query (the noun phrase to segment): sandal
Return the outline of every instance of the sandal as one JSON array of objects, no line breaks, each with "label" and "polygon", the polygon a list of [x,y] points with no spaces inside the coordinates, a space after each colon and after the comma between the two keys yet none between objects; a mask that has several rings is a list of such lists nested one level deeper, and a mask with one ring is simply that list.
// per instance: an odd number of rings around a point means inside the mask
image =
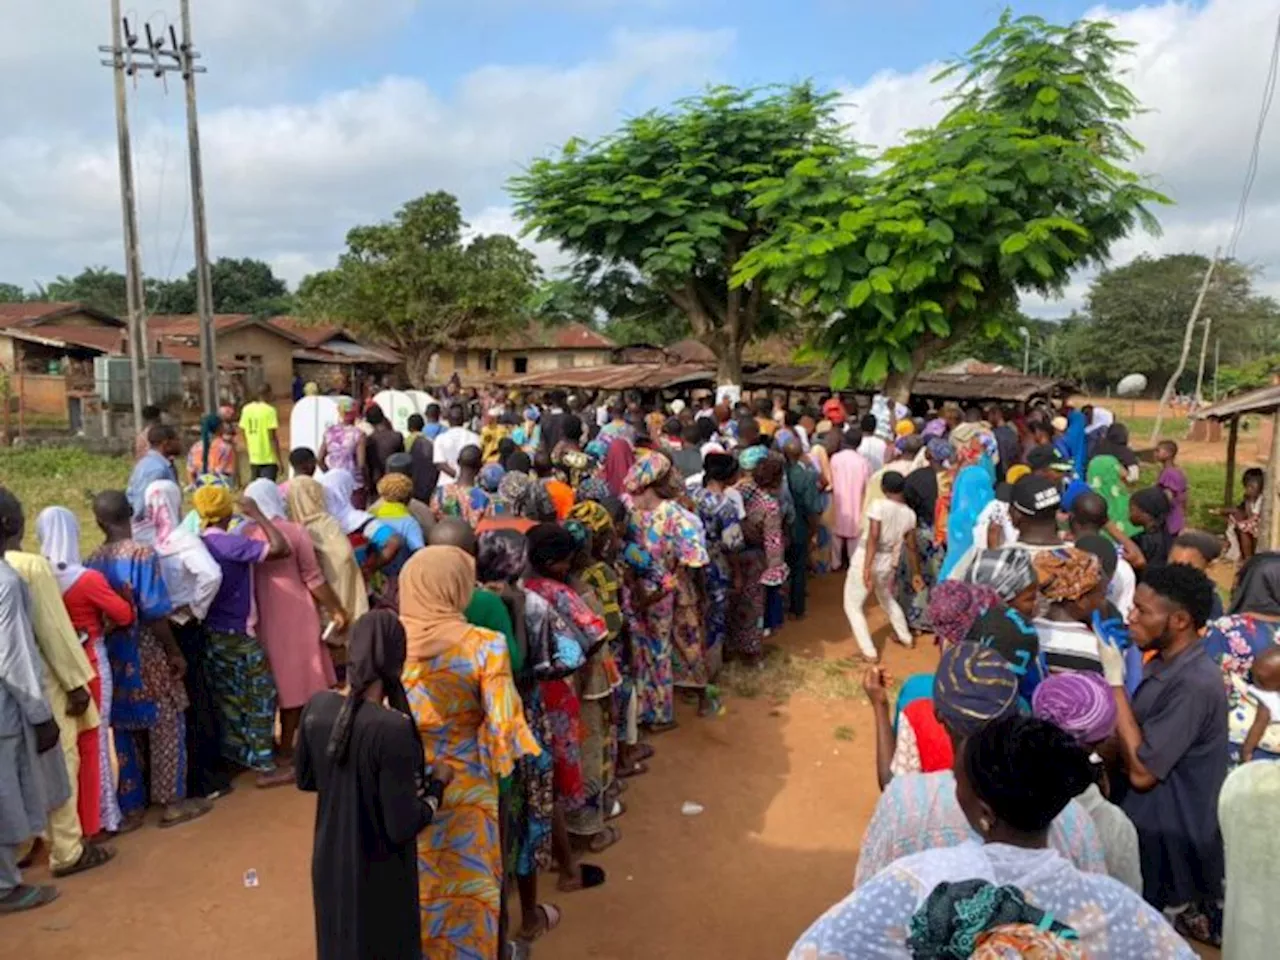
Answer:
[{"label": "sandal", "polygon": [[139,811],[139,812],[128,815],[123,818],[119,827],[115,832],[116,837],[131,833],[141,828],[145,822],[145,811]]},{"label": "sandal", "polygon": [[629,767],[624,767],[620,766],[616,771],[616,775],[621,778],[629,778],[641,775],[647,773],[649,768],[645,762],[638,760]]},{"label": "sandal", "polygon": [[295,783],[295,772],[293,766],[277,767],[274,771],[259,774],[254,785],[261,789],[270,789]]},{"label": "sandal", "polygon": [[517,941],[524,944],[530,944],[558,927],[562,916],[561,911],[554,904],[546,903],[538,903],[535,908],[540,916],[540,924],[531,931],[521,930],[517,936]]},{"label": "sandal", "polygon": [[583,863],[579,865],[578,878],[566,882],[563,878],[557,882],[557,888],[563,892],[574,892],[598,887],[604,884],[606,880],[606,873],[601,867],[591,864]]},{"label": "sandal", "polygon": [[633,761],[642,761],[654,758],[656,750],[648,744],[636,744],[631,747],[630,752]]},{"label": "sandal", "polygon": [[674,720],[666,723],[651,724],[646,727],[648,733],[656,735],[672,731],[678,727],[678,723]]},{"label": "sandal", "polygon": [[87,871],[104,865],[114,858],[116,851],[110,847],[85,844],[79,858],[72,864],[68,866],[51,870],[51,876],[59,879]]},{"label": "sandal", "polygon": [[28,852],[25,856],[18,860],[17,865],[20,870],[27,870],[33,865],[40,854],[44,852],[46,845],[42,837],[37,836],[33,840],[30,848]]},{"label": "sandal", "polygon": [[593,854],[599,854],[620,842],[622,838],[621,831],[615,827],[605,826],[604,828],[591,836],[587,845],[587,850]]},{"label": "sandal", "polygon": [[199,818],[210,812],[213,808],[213,804],[206,800],[189,799],[176,806],[166,809],[157,826],[163,829],[173,827]]},{"label": "sandal", "polygon": [[19,884],[5,896],[0,899],[0,914],[16,913],[38,908],[46,905],[56,900],[59,894],[57,889],[52,886],[38,886]]},{"label": "sandal", "polygon": [[626,805],[621,801],[615,798],[605,816],[606,821],[617,819],[626,813]]}]

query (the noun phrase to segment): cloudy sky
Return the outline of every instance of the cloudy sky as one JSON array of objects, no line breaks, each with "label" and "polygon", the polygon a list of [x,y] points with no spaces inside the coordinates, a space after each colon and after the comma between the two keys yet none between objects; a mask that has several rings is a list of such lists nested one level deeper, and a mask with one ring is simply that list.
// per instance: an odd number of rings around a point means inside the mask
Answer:
[{"label": "cloudy sky", "polygon": [[[664,104],[709,82],[755,84],[812,78],[845,94],[845,115],[860,142],[883,145],[940,115],[939,92],[928,80],[940,63],[984,34],[1005,5],[995,0],[569,0],[193,0],[197,44],[210,71],[198,80],[212,254],[263,257],[291,282],[331,264],[350,225],[387,218],[403,200],[437,188],[454,192],[478,231],[516,230],[503,184],[522,165],[577,135],[603,134],[622,117]],[[0,46],[0,111],[0,279],[29,287],[88,264],[123,267],[111,76],[94,49],[109,38],[108,0],[8,4]],[[1127,80],[1149,110],[1132,127],[1148,148],[1140,166],[1178,205],[1161,212],[1163,236],[1134,235],[1115,251],[1121,263],[1137,253],[1212,249],[1228,239],[1252,139],[1280,3],[1270,0],[1090,4],[1047,0],[1013,3],[1015,10],[1061,19],[1105,14],[1137,45]],[[148,75],[129,92],[145,271],[160,278],[183,274],[192,263],[181,81],[165,87]],[[1239,256],[1262,269],[1264,287],[1280,295],[1280,115],[1268,127]],[[177,0],[151,0],[138,9],[157,30],[177,15]],[[1078,278],[1062,302],[1029,305],[1035,312],[1059,316],[1079,302],[1086,278]],[[548,268],[559,263],[556,249],[536,249]]]}]

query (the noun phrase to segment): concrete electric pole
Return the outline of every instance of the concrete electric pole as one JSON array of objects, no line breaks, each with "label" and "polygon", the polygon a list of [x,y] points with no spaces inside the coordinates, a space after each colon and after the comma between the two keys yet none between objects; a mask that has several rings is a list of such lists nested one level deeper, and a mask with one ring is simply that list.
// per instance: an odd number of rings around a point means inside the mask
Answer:
[{"label": "concrete electric pole", "polygon": [[[136,292],[140,311],[144,306],[140,258],[137,252],[137,230],[133,196],[131,152],[124,95],[124,76],[132,77],[146,69],[159,79],[170,73],[180,73],[184,79],[194,243],[195,282],[200,331],[202,401],[207,413],[217,410],[219,395],[211,280],[194,74],[207,72],[195,63],[201,55],[194,49],[189,0],[181,0],[182,43],[171,25],[166,34],[154,35],[149,24],[145,25],[146,43],[140,49],[137,35],[130,33],[127,20],[120,19],[120,0],[112,0],[113,46],[99,48],[113,55],[110,64],[116,68],[117,112],[120,141],[122,191],[125,196],[125,209],[127,262],[136,272]],[[145,393],[150,402],[150,386],[145,374],[146,353],[140,352]],[[144,352],[146,345],[144,316],[141,322]],[[123,23],[124,45],[120,41]]]}]

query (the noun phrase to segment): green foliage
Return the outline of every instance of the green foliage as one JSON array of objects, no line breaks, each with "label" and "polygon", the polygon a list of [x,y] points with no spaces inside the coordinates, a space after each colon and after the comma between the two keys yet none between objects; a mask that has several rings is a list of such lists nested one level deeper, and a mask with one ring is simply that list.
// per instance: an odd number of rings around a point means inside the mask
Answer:
[{"label": "green foliage", "polygon": [[424,382],[430,355],[448,344],[497,333],[523,322],[539,274],[532,254],[507,235],[478,236],[463,242],[465,226],[455,196],[440,191],[406,202],[389,222],[352,228],[347,235],[347,247],[335,268],[304,278],[297,295],[306,316],[340,321],[372,337],[390,343],[405,354],[414,382]]},{"label": "green foliage", "polygon": [[0,303],[21,303],[28,299],[26,294],[22,287],[9,283],[0,282]]},{"label": "green foliage", "polygon": [[[269,264],[252,258],[237,259],[224,257],[213,262],[210,269],[214,312],[248,314],[267,316],[287,314],[295,307],[285,281],[276,277]],[[149,281],[149,307],[153,312],[187,314],[197,312],[195,269],[184,278],[168,281]]]},{"label": "green foliage", "polygon": [[[680,308],[697,335],[721,357],[721,378],[740,379],[742,346],[779,318],[758,284],[748,280],[731,289],[728,278],[741,257],[776,227],[774,214],[753,202],[757,184],[763,180],[781,183],[787,172],[844,152],[831,96],[817,94],[808,84],[778,90],[743,90],[721,87],[680,103],[670,112],[650,112],[625,123],[618,131],[594,143],[572,140],[557,158],[536,160],[510,184],[518,214],[540,239],[556,241],[575,256],[574,276],[590,287],[601,274],[619,268]],[[835,184],[825,184],[827,204],[838,200]]]},{"label": "green foliage", "polygon": [[124,317],[127,313],[126,277],[122,274],[104,267],[87,267],[74,277],[60,275],[43,288],[34,299],[58,302],[79,302],[117,317]]},{"label": "green foliage", "polygon": [[1218,387],[1223,396],[1271,385],[1273,375],[1280,370],[1280,354],[1272,354],[1235,366],[1221,366],[1218,371]]},{"label": "green foliage", "polygon": [[[1209,262],[1205,256],[1176,253],[1156,259],[1141,257],[1122,267],[1102,272],[1094,281],[1088,295],[1088,320],[1080,334],[1078,366],[1090,382],[1114,384],[1121,376],[1136,372],[1145,374],[1154,388],[1161,389],[1176,367],[1187,323]],[[1223,365],[1240,365],[1280,350],[1280,308],[1272,298],[1259,296],[1253,290],[1251,269],[1235,261],[1219,262],[1200,316],[1212,318],[1211,339],[1220,340]],[[1194,390],[1197,354],[1194,350],[1179,390]],[[1197,329],[1193,346],[1199,349],[1201,330]]]},{"label": "green foliage", "polygon": [[29,549],[38,549],[35,533],[35,519],[46,506],[62,505],[74,511],[80,519],[82,552],[86,555],[103,541],[92,515],[91,504],[94,495],[106,489],[125,489],[132,464],[129,458],[90,453],[78,447],[43,447],[30,449],[0,448],[0,482],[22,502],[26,521],[25,543]]},{"label": "green foliage", "polygon": [[614,268],[589,278],[570,276],[547,281],[537,290],[530,304],[530,311],[536,319],[550,326],[572,322],[600,324],[603,332],[620,345],[645,344],[668,345],[691,336],[689,320],[667,297],[626,269]]},{"label": "green foliage", "polygon": [[1156,229],[1146,204],[1166,201],[1124,167],[1140,147],[1123,127],[1139,107],[1116,77],[1117,61],[1130,45],[1113,37],[1110,24],[1085,20],[1062,28],[1035,17],[1012,18],[1007,12],[992,31],[939,77],[962,76],[949,113],[933,128],[913,132],[904,145],[883,151],[869,174],[863,159],[846,151],[815,152],[756,195],[753,206],[780,225],[770,238],[743,256],[733,280],[746,285],[764,277],[770,289],[812,305],[826,320],[814,335],[815,343],[866,383],[881,381],[891,370],[906,387],[925,360],[949,339],[978,330],[993,338],[1008,327],[1019,290],[1057,294],[1074,268],[1103,260],[1113,244],[1138,223]]}]

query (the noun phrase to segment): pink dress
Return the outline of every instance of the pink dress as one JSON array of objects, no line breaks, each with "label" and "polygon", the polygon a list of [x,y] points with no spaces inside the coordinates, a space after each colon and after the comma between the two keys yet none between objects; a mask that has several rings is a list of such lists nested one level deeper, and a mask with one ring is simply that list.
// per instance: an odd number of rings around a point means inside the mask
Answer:
[{"label": "pink dress", "polygon": [[[301,708],[315,693],[328,689],[337,683],[331,659],[321,640],[321,620],[310,589],[325,582],[310,535],[302,526],[279,518],[272,522],[290,545],[291,556],[254,565],[256,605],[256,636],[266,651],[278,693],[280,709]],[[249,535],[265,542],[265,535],[255,527]]]},{"label": "pink dress", "polygon": [[833,498],[834,524],[834,535],[846,539],[859,538],[864,496],[871,471],[869,461],[855,450],[845,449],[830,458],[831,490]]}]

